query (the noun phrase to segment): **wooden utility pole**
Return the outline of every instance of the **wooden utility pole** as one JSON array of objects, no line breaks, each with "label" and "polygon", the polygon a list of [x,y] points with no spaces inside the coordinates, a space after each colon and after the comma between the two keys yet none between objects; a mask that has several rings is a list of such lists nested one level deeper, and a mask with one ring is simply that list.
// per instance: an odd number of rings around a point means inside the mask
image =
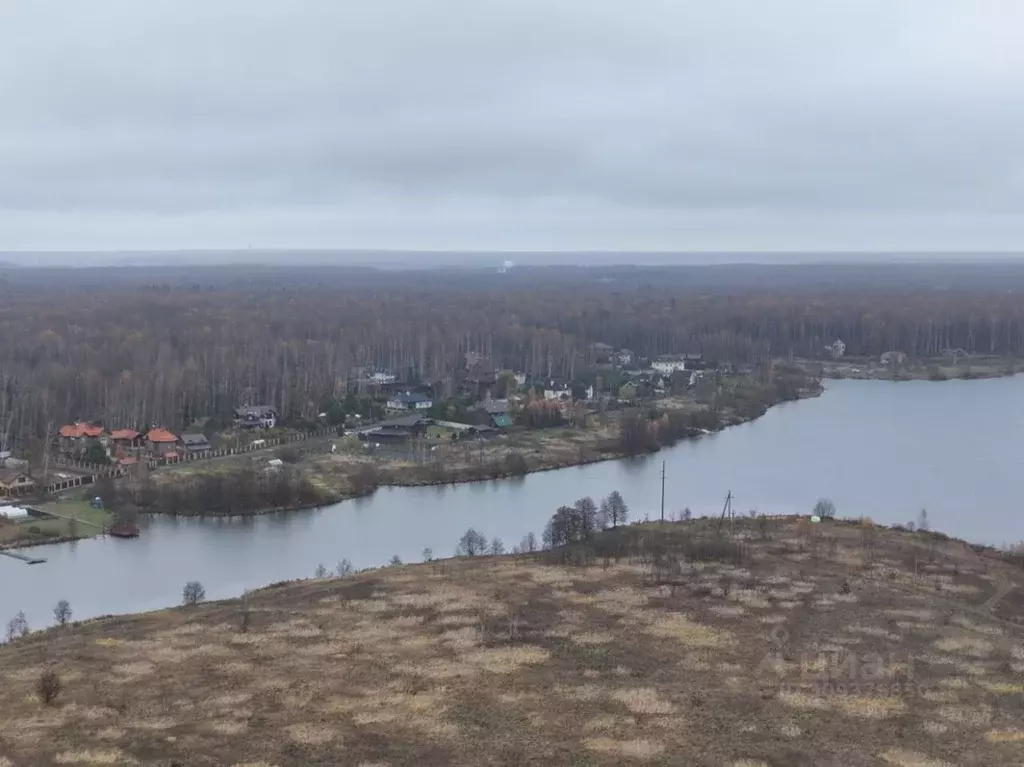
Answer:
[{"label": "wooden utility pole", "polygon": [[731,489],[727,495],[718,526],[718,531],[720,531],[727,514],[728,514],[730,522],[730,534],[732,534],[733,519],[732,506],[732,500]]},{"label": "wooden utility pole", "polygon": [[665,522],[665,490],[666,462],[663,461],[661,476],[661,521]]}]

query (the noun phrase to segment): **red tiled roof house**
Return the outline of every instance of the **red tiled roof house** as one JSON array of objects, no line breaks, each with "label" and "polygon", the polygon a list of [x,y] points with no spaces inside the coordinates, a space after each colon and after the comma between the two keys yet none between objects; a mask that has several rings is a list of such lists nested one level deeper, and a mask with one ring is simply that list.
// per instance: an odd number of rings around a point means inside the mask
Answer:
[{"label": "red tiled roof house", "polygon": [[148,452],[155,457],[170,457],[176,455],[177,436],[165,429],[161,428],[151,428],[146,435],[146,447]]},{"label": "red tiled roof house", "polygon": [[128,463],[134,463],[136,454],[142,445],[142,435],[134,429],[126,428],[112,431],[109,438],[112,448],[112,453],[117,463],[124,465]]},{"label": "red tiled roof house", "polygon": [[84,451],[90,442],[105,439],[106,433],[103,427],[90,424],[81,420],[72,424],[62,426],[59,431],[60,445],[62,452],[70,454]]}]

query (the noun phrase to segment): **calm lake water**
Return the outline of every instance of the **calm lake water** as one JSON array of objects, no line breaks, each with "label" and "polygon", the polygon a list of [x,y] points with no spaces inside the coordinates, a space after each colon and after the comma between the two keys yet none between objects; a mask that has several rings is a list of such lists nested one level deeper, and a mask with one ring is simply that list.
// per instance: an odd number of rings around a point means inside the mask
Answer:
[{"label": "calm lake water", "polygon": [[34,628],[52,623],[52,607],[61,597],[70,600],[76,618],[153,609],[178,604],[185,581],[201,580],[210,599],[239,596],[244,589],[312,575],[319,562],[331,568],[344,557],[358,567],[381,565],[396,553],[405,561],[418,561],[425,546],[437,556],[451,556],[459,536],[471,525],[490,537],[499,536],[509,549],[531,530],[539,535],[554,509],[587,494],[597,499],[616,489],[622,493],[636,518],[659,516],[661,465],[666,460],[666,514],[689,506],[696,516],[720,514],[726,492],[732,489],[737,510],[776,513],[809,512],[818,496],[832,497],[840,515],[868,515],[883,523],[909,521],[927,506],[932,527],[976,542],[999,543],[1024,539],[1024,517],[1019,510],[1019,482],[1024,466],[1019,442],[1024,431],[1024,376],[980,381],[914,382],[833,381],[820,398],[779,406],[755,422],[687,442],[645,459],[609,462],[531,475],[523,479],[439,488],[385,488],[372,497],[317,510],[237,521],[155,519],[147,523],[139,540],[100,539],[30,549],[49,562],[32,567],[0,556],[0,621],[23,609]]}]

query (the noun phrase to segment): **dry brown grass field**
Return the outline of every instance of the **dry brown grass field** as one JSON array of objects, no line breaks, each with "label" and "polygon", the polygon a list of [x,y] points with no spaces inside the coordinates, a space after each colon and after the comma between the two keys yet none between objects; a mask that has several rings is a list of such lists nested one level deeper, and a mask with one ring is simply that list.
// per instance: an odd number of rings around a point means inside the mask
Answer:
[{"label": "dry brown grass field", "polygon": [[[1021,570],[961,543],[850,524],[743,520],[733,536],[718,537],[708,522],[631,526],[602,536],[584,550],[517,557],[473,558],[385,568],[348,577],[278,585],[237,600],[96,621],[28,636],[0,648],[0,765],[507,765],[809,765],[922,767],[1024,765],[1024,640],[1018,631],[1024,607]],[[45,670],[58,672],[63,690],[49,706],[36,693]]]}]

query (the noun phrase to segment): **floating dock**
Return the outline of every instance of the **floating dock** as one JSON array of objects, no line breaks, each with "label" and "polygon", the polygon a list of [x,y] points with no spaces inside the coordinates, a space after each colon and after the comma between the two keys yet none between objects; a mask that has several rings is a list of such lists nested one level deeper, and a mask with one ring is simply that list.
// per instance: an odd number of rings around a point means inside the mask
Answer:
[{"label": "floating dock", "polygon": [[23,561],[27,564],[32,565],[45,563],[47,559],[30,557],[13,551],[0,549],[0,555],[6,556]]}]

